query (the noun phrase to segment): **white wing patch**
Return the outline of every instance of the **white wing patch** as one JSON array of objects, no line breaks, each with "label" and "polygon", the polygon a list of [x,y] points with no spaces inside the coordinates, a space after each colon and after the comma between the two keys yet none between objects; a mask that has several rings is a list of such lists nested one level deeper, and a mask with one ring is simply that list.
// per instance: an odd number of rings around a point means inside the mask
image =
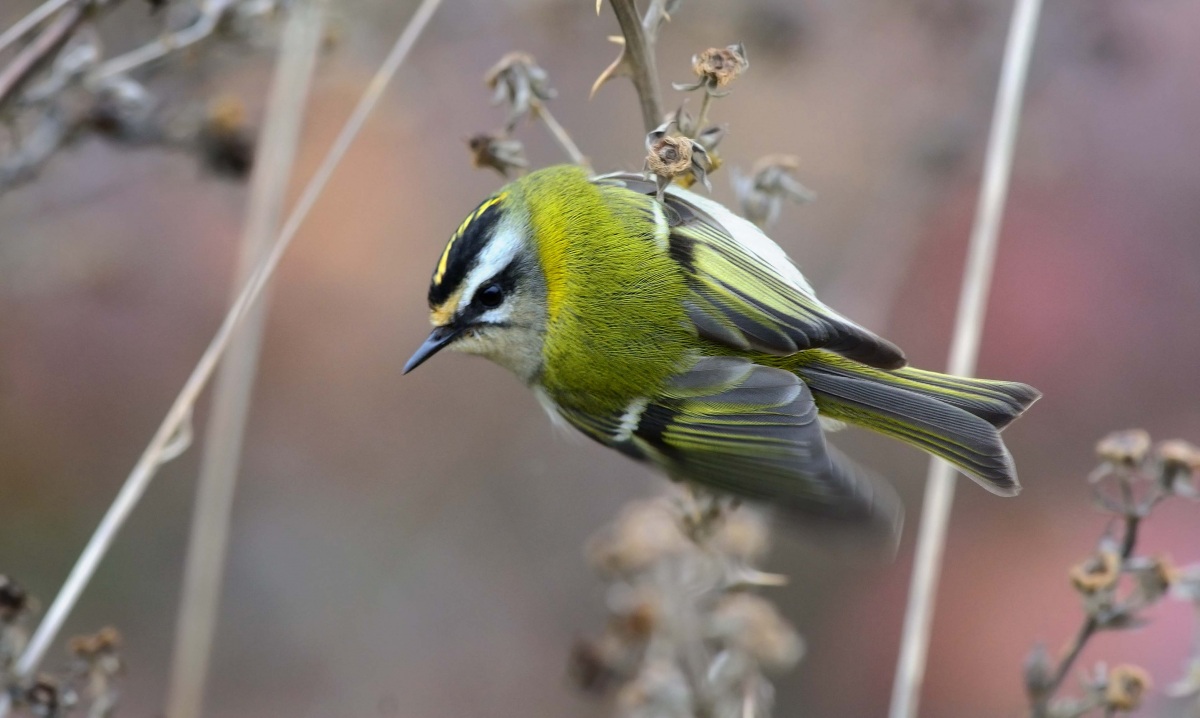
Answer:
[{"label": "white wing patch", "polygon": [[642,397],[635,399],[627,406],[626,410],[621,417],[617,430],[612,439],[617,442],[624,442],[630,440],[634,431],[636,430],[645,411],[649,403],[649,398]]}]

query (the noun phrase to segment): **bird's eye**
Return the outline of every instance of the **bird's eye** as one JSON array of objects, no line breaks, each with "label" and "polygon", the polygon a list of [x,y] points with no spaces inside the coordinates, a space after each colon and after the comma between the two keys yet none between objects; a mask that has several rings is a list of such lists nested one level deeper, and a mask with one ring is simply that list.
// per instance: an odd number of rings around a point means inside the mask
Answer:
[{"label": "bird's eye", "polygon": [[484,307],[489,308],[494,308],[499,306],[502,302],[505,294],[499,284],[493,283],[489,283],[478,290],[475,296],[475,301]]}]

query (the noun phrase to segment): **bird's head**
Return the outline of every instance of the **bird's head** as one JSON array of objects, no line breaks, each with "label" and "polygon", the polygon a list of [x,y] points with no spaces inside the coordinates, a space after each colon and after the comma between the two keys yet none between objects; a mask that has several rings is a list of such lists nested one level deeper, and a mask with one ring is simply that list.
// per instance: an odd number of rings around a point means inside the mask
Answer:
[{"label": "bird's head", "polygon": [[545,282],[532,241],[528,209],[516,188],[510,186],[482,202],[462,223],[447,243],[435,267],[428,294],[433,330],[405,365],[404,372],[409,372],[441,350],[448,349],[483,356],[509,369],[528,382],[536,377],[541,368],[543,339],[547,321]]}]

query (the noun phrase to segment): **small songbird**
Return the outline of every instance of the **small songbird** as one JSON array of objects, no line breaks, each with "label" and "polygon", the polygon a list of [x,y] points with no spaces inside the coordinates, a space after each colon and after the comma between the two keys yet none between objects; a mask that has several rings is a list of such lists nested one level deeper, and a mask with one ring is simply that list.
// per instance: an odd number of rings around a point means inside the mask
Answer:
[{"label": "small songbird", "polygon": [[590,177],[579,167],[559,166],[534,172],[511,183],[481,203],[450,238],[435,267],[428,295],[434,330],[403,368],[406,374],[443,348],[484,356],[512,371],[532,388],[547,409],[594,440],[662,470],[673,479],[803,513],[849,518],[877,518],[896,509],[889,489],[826,443],[825,428],[844,423],[866,427],[944,458],[991,492],[1010,497],[1019,491],[1015,467],[999,433],[1041,395],[1026,384],[958,377],[906,367],[902,350],[825,306],[783,250],[752,224],[716,202],[672,185],[657,199],[655,183],[632,173]]}]

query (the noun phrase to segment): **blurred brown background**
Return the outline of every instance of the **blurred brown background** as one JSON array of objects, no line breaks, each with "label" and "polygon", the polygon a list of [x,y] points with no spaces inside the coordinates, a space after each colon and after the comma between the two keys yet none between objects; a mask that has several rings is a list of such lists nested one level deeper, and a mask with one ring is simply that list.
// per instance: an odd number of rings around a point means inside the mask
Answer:
[{"label": "blurred brown background", "polygon": [[[582,558],[583,543],[630,498],[653,492],[660,480],[614,453],[553,431],[531,394],[498,366],[449,354],[402,378],[398,369],[427,331],[424,296],[430,269],[448,234],[500,178],[470,168],[463,137],[501,125],[480,76],[506,50],[534,53],[560,93],[552,108],[600,170],[640,168],[642,132],[631,85],[618,80],[587,101],[591,81],[614,57],[612,11],[595,18],[590,0],[447,0],[280,267],[250,426],[208,704],[211,716],[606,716],[608,708],[578,694],[565,677],[571,641],[601,625],[604,595]],[[1104,526],[1086,491],[1094,440],[1111,429],[1141,425],[1158,438],[1200,439],[1200,201],[1199,5],[1190,1],[1058,0],[1047,4],[1037,42],[979,373],[1035,384],[1046,397],[1006,434],[1026,488],[1017,500],[1001,500],[964,481],[953,518],[922,716],[1020,716],[1022,658],[1036,639],[1056,649],[1077,627],[1080,613],[1065,568],[1088,552]],[[227,300],[246,187],[204,175],[191,158],[152,149],[133,151],[88,138],[58,156],[36,182],[0,198],[0,567],[48,602],[217,325]],[[1010,3],[963,0],[852,1],[688,0],[665,30],[658,58],[663,80],[687,80],[693,51],[744,40],[753,65],[713,116],[731,126],[722,155],[744,169],[768,151],[800,155],[800,180],[820,194],[816,204],[787,210],[772,235],[794,256],[827,302],[900,343],[917,366],[944,366]],[[794,578],[773,597],[808,640],[810,654],[778,685],[778,716],[883,716],[890,691],[926,460],[919,452],[852,430],[834,439],[854,456],[893,477],[911,512],[897,562],[825,550],[782,532],[768,568]],[[126,635],[128,670],[122,715],[155,716],[161,707],[196,465],[196,450],[164,469],[70,622],[68,634],[113,624]],[[342,41],[320,66],[296,177],[310,174],[415,2],[339,4]],[[1185,605],[1166,601],[1144,631],[1099,636],[1083,659],[1141,663],[1165,686],[1180,674],[1193,619]],[[265,49],[169,66],[155,87],[182,96],[240,95],[257,115],[271,66]],[[1145,529],[1143,547],[1185,563],[1200,561],[1200,508],[1168,505]],[[143,4],[128,3],[104,25],[118,39],[150,27]],[[540,126],[518,131],[537,166],[563,160]],[[1156,697],[1146,715],[1182,716],[1182,704]],[[5,27],[35,3],[9,0],[0,9]],[[732,202],[726,170],[714,175],[715,197]]]}]

